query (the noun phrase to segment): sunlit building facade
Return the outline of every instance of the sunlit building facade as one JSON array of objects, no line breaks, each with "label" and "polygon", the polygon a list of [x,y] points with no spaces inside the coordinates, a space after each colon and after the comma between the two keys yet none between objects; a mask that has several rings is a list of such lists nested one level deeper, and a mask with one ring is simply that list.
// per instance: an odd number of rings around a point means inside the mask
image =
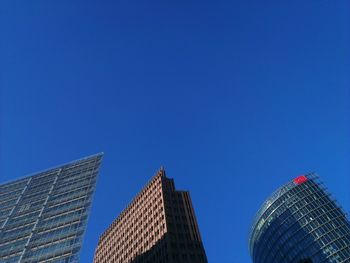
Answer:
[{"label": "sunlit building facade", "polygon": [[332,198],[320,181],[317,175],[312,173],[300,176],[283,186],[270,196],[262,206],[257,215],[253,224],[250,239],[250,252],[254,263],[343,263],[350,262],[350,224],[342,210]]},{"label": "sunlit building facade", "polygon": [[26,177],[0,185],[0,263],[35,263],[39,262],[62,263],[79,262],[79,252],[82,244],[83,236],[86,227],[99,168],[101,162],[102,154],[98,154]]},{"label": "sunlit building facade", "polygon": [[95,252],[94,263],[207,263],[207,260],[198,227],[189,192],[175,190],[174,180],[166,177],[164,169],[161,169],[131,202],[126,208],[108,228],[101,236]]}]

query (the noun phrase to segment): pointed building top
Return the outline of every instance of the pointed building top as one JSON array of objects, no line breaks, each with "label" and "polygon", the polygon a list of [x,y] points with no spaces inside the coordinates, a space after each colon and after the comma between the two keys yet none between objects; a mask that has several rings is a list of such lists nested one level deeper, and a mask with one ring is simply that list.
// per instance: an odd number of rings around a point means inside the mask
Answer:
[{"label": "pointed building top", "polygon": [[158,173],[159,174],[163,177],[167,176],[165,174],[165,169],[163,165],[161,165],[161,166]]}]

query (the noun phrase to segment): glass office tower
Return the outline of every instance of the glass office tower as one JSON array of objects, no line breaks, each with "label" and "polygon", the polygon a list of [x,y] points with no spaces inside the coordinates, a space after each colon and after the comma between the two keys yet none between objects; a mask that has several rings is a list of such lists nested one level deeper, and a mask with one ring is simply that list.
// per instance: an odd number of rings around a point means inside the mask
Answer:
[{"label": "glass office tower", "polygon": [[53,262],[58,263],[79,262],[79,254],[95,187],[96,179],[101,161],[102,153],[89,157],[14,181],[0,185],[0,263],[22,263]]},{"label": "glass office tower", "polygon": [[318,178],[315,174],[308,174],[299,177],[290,182],[279,189],[269,198],[265,202],[257,214],[252,230],[250,238],[250,252],[254,263],[343,263],[350,262],[350,224],[342,210],[332,198]]}]

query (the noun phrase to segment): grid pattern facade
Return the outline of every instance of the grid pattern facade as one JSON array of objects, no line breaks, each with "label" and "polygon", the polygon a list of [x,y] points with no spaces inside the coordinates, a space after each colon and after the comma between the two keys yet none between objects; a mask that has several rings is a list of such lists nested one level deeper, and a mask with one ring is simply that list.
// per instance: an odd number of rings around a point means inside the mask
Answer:
[{"label": "grid pattern facade", "polygon": [[350,224],[342,210],[332,198],[318,178],[315,174],[309,174],[297,178],[276,191],[263,205],[258,213],[252,229],[250,240],[250,252],[254,263],[300,263],[304,262],[313,263],[341,263],[350,262]]},{"label": "grid pattern facade", "polygon": [[176,191],[173,179],[167,178],[162,168],[132,201],[127,207],[101,236],[95,252],[94,263],[173,263],[178,262],[187,263],[207,263],[206,257],[198,228],[189,193],[185,191]]},{"label": "grid pattern facade", "polygon": [[102,153],[94,156],[83,159],[5,184],[0,185],[0,263],[30,263],[45,262],[60,263],[79,262],[79,254],[91,204]]}]

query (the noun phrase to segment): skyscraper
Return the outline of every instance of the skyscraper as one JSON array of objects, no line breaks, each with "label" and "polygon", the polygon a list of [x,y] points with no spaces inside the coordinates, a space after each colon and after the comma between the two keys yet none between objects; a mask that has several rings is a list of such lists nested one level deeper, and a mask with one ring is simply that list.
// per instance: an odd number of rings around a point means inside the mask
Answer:
[{"label": "skyscraper", "polygon": [[343,263],[350,262],[350,224],[342,210],[332,198],[320,181],[317,175],[312,173],[300,176],[280,188],[267,199],[258,212],[255,219],[250,237],[250,252],[254,263]]},{"label": "skyscraper", "polygon": [[181,263],[206,263],[207,259],[205,253],[191,201],[189,192],[175,190],[174,180],[167,178],[163,169],[161,169],[131,202],[126,208],[108,228],[101,236],[95,254],[94,263]]},{"label": "skyscraper", "polygon": [[0,185],[0,263],[35,263],[39,262],[62,263],[79,262],[79,254],[91,204],[98,172],[101,161],[102,153],[54,168],[11,182]]}]

